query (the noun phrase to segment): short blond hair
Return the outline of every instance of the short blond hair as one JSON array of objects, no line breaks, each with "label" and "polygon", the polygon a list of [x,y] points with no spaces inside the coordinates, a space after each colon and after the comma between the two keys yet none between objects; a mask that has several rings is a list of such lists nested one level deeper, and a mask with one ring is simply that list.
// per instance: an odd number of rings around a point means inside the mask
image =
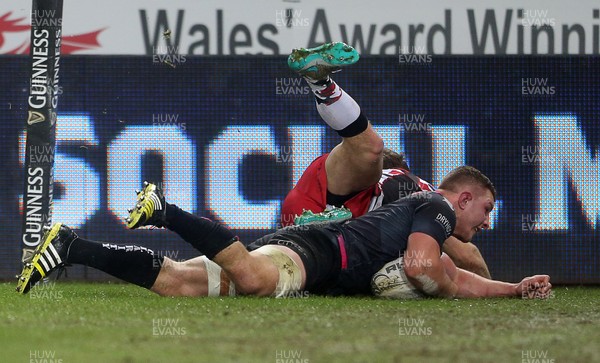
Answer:
[{"label": "short blond hair", "polygon": [[461,166],[454,169],[445,176],[439,186],[440,189],[444,189],[456,192],[458,191],[459,186],[466,184],[471,184],[478,185],[489,190],[492,194],[495,201],[497,195],[495,187],[489,178],[476,168],[469,166]]}]

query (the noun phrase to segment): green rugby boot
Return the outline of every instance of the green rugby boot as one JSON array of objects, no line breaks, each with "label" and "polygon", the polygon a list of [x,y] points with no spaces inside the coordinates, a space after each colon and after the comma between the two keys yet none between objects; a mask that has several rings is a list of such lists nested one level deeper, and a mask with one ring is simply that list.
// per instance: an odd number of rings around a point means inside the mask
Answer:
[{"label": "green rugby boot", "polygon": [[325,43],[318,47],[306,49],[305,48],[293,49],[288,58],[288,67],[302,76],[316,81],[326,79],[332,73],[339,71],[342,67],[354,64],[358,61],[360,55],[353,47],[341,42]]},{"label": "green rugby boot", "polygon": [[344,207],[332,207],[334,208],[318,213],[313,213],[312,211],[306,210],[300,215],[295,217],[294,221],[294,225],[304,225],[324,223],[344,221],[352,218],[352,214],[350,210]]}]

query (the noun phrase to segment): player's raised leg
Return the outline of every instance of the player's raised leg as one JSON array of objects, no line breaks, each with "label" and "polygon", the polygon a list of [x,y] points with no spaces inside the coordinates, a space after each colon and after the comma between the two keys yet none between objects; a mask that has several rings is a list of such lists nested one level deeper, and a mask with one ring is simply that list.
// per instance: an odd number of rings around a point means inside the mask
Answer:
[{"label": "player's raised leg", "polygon": [[343,67],[356,63],[359,58],[358,52],[350,46],[338,42],[325,44],[319,47],[307,49],[294,49],[288,58],[288,64],[290,68],[305,78],[312,90],[316,100],[316,107],[323,120],[343,138],[342,142],[331,151],[325,163],[327,175],[328,191],[336,195],[345,195],[368,188],[377,182],[381,176],[382,164],[383,140],[372,128],[369,121],[353,98],[349,95],[330,78],[330,74],[338,71]]}]

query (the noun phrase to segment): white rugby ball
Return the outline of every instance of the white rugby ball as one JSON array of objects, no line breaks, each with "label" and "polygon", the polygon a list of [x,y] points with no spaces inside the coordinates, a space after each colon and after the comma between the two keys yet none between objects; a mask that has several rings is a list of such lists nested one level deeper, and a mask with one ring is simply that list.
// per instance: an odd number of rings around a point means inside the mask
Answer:
[{"label": "white rugby ball", "polygon": [[426,297],[426,295],[416,288],[408,279],[403,269],[403,258],[401,257],[384,265],[378,272],[374,274],[371,283],[372,293],[378,297],[392,299],[420,299]]}]

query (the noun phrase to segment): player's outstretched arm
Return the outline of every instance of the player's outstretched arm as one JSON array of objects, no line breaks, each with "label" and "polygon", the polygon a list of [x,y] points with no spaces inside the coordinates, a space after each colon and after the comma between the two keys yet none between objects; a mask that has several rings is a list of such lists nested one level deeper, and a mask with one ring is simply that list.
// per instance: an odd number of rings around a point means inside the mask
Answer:
[{"label": "player's outstretched arm", "polygon": [[537,275],[525,278],[519,283],[511,283],[487,279],[457,267],[454,280],[459,288],[455,297],[468,298],[493,297],[511,297],[534,298],[545,298],[550,296],[552,286],[548,275]]},{"label": "player's outstretched arm", "polygon": [[476,274],[456,267],[454,263],[446,254],[440,255],[439,246],[433,237],[423,233],[418,232],[410,234],[407,249],[404,255],[404,270],[408,279],[420,290],[430,296],[466,298],[499,297],[510,297],[541,298],[550,296],[551,288],[548,275],[537,275],[525,278],[519,283],[511,283],[487,279]]}]

